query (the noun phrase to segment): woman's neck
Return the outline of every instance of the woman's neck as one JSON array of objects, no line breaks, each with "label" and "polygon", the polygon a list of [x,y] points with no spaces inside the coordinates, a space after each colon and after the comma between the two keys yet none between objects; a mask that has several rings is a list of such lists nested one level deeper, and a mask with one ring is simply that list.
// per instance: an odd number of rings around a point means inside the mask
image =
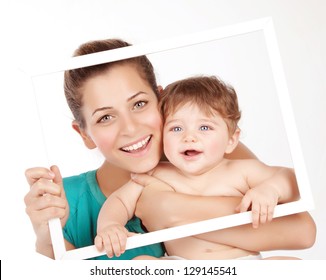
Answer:
[{"label": "woman's neck", "polygon": [[107,197],[126,183],[130,180],[130,172],[122,169],[116,166],[112,165],[105,161],[102,165],[97,171],[96,175],[99,186],[104,195]]}]

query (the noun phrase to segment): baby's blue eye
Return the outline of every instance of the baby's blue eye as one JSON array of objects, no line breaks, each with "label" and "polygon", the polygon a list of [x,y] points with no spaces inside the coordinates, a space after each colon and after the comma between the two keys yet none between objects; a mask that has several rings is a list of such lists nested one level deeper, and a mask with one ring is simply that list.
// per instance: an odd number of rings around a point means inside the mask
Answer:
[{"label": "baby's blue eye", "polygon": [[178,132],[182,131],[181,127],[174,127],[170,130],[174,132]]},{"label": "baby's blue eye", "polygon": [[202,126],[200,126],[199,130],[204,131],[208,131],[210,128],[208,126],[204,125]]}]

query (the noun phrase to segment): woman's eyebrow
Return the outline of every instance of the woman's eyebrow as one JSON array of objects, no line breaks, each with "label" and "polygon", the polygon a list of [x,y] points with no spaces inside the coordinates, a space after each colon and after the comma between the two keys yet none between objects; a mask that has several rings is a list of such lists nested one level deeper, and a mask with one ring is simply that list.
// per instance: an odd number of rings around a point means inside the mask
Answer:
[{"label": "woman's eyebrow", "polygon": [[94,115],[94,114],[100,111],[106,110],[113,109],[113,107],[107,106],[98,108],[95,110],[94,111],[92,114],[93,117]]},{"label": "woman's eyebrow", "polygon": [[[113,107],[111,106],[106,106],[98,108],[92,113],[92,116],[94,116],[94,114],[100,111],[113,109]],[[144,94],[148,94],[145,92],[141,91],[139,92],[138,92],[135,94],[131,96],[127,99],[128,102],[134,99],[139,95]]]},{"label": "woman's eyebrow", "polygon": [[139,95],[144,94],[148,94],[146,92],[140,91],[135,94],[131,96],[126,100],[129,101],[130,101],[135,98]]}]

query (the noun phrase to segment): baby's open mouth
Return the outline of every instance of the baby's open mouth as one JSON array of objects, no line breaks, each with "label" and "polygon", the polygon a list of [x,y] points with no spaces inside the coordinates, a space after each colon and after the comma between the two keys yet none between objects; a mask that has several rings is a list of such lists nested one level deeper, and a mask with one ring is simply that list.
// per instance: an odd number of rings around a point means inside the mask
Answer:
[{"label": "baby's open mouth", "polygon": [[182,153],[186,156],[195,156],[201,153],[200,151],[194,150],[187,150]]},{"label": "baby's open mouth", "polygon": [[131,145],[120,148],[122,151],[130,153],[135,153],[141,150],[145,149],[149,142],[152,136],[150,135],[144,139],[138,142]]}]

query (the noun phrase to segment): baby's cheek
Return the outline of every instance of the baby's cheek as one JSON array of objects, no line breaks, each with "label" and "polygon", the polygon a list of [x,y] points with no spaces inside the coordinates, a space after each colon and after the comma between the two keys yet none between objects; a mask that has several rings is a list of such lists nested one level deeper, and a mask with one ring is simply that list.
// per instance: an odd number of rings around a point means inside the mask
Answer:
[{"label": "baby's cheek", "polygon": [[175,156],[175,151],[177,147],[176,144],[177,144],[176,141],[172,141],[174,140],[170,138],[172,137],[164,137],[163,135],[163,147],[164,153],[169,160],[173,159]]}]

